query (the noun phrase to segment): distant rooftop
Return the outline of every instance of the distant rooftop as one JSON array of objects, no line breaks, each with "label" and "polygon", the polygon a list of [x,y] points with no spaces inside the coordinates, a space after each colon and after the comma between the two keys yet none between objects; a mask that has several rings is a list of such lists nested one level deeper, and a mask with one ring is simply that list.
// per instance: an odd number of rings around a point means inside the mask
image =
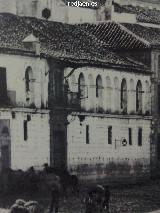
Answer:
[{"label": "distant rooftop", "polygon": [[138,16],[136,17],[138,22],[150,23],[155,24],[160,24],[160,10],[152,9],[145,7],[145,4],[144,7],[140,6],[126,5],[119,5],[118,3],[114,3],[115,12],[122,13],[128,13],[135,14]]},{"label": "distant rooftop", "polygon": [[159,46],[160,48],[160,28],[155,28],[151,27],[143,26],[139,24],[132,24],[124,23],[123,25],[129,30],[135,34],[149,42],[150,44],[154,46]]}]

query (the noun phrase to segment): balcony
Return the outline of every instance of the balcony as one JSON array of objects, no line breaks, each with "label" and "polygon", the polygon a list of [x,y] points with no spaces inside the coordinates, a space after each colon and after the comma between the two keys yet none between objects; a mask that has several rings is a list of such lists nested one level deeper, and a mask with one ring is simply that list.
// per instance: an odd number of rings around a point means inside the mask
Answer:
[{"label": "balcony", "polygon": [[78,92],[74,92],[68,91],[67,96],[66,107],[72,109],[76,110],[80,110],[80,104],[79,93]]}]

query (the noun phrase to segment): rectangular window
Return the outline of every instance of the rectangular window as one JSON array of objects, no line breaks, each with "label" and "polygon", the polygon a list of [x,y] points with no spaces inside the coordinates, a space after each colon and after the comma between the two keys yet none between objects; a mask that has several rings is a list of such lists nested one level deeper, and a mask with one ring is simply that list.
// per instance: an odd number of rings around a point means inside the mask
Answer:
[{"label": "rectangular window", "polygon": [[157,145],[157,150],[158,160],[160,160],[160,133],[158,133],[157,140],[158,138]]},{"label": "rectangular window", "polygon": [[89,138],[89,125],[86,125],[86,144],[89,144],[90,143]]},{"label": "rectangular window", "polygon": [[112,144],[112,126],[109,126],[108,129],[108,144]]},{"label": "rectangular window", "polygon": [[158,99],[158,113],[160,116],[160,85],[158,85],[158,95],[157,93]]},{"label": "rectangular window", "polygon": [[0,67],[0,100],[5,102],[5,101],[7,97],[7,88],[6,73],[6,68],[4,68]]},{"label": "rectangular window", "polygon": [[28,137],[28,127],[27,123],[29,122],[25,121],[24,122],[24,141],[27,141]]},{"label": "rectangular window", "polygon": [[129,135],[129,145],[132,145],[132,129],[130,128],[128,129],[129,133],[128,131]]},{"label": "rectangular window", "polygon": [[142,146],[142,128],[139,128],[138,131],[138,146]]}]

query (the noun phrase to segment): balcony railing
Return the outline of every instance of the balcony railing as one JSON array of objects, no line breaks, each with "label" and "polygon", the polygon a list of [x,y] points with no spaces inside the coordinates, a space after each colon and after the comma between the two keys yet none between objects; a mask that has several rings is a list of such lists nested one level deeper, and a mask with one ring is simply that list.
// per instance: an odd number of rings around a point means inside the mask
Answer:
[{"label": "balcony railing", "polygon": [[80,102],[79,93],[77,92],[73,92],[69,91],[67,94],[67,96],[66,107],[69,108],[78,109],[76,110],[80,109]]}]

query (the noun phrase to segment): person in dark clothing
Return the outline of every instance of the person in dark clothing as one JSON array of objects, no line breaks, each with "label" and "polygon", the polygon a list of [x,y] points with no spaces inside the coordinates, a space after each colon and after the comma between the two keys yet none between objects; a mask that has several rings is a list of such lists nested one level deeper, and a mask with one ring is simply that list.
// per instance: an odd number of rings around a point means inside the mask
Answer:
[{"label": "person in dark clothing", "polygon": [[51,202],[50,209],[50,213],[58,213],[59,209],[59,205],[60,195],[60,191],[59,187],[55,184],[53,184],[51,190],[52,190],[51,193]]},{"label": "person in dark clothing", "polygon": [[86,209],[85,213],[93,213],[94,209],[93,195],[94,194],[90,191],[89,191],[85,199],[85,203]]},{"label": "person in dark clothing", "polygon": [[105,211],[109,212],[109,205],[110,197],[110,193],[109,186],[104,186],[105,191],[104,194],[104,198],[103,207]]}]

